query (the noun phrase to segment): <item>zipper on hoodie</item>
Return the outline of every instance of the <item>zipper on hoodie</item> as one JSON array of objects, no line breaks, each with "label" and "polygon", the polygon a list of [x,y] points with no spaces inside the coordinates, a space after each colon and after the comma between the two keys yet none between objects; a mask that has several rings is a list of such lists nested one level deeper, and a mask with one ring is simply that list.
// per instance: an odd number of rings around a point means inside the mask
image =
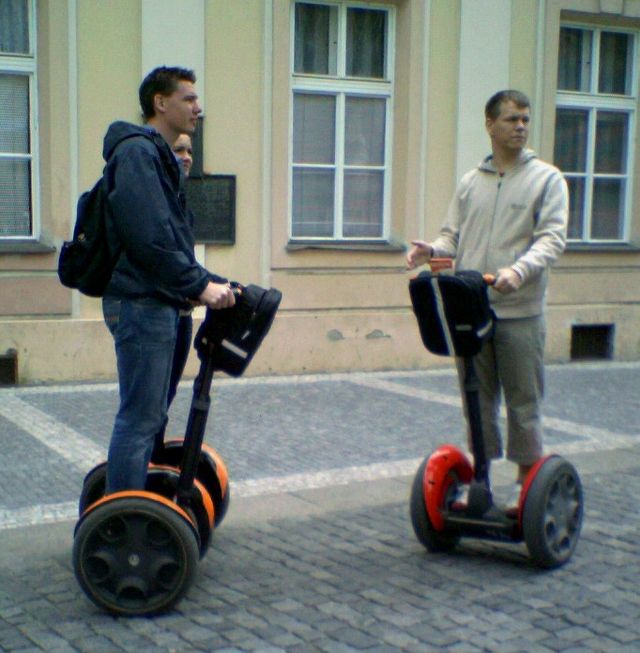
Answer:
[{"label": "zipper on hoodie", "polygon": [[488,262],[488,257],[490,245],[492,239],[497,211],[498,204],[501,188],[505,174],[498,172],[498,178],[496,194],[493,211],[492,215],[488,241],[487,248],[485,252],[485,261],[482,272],[484,273],[488,272],[495,274],[496,270],[487,270]]}]

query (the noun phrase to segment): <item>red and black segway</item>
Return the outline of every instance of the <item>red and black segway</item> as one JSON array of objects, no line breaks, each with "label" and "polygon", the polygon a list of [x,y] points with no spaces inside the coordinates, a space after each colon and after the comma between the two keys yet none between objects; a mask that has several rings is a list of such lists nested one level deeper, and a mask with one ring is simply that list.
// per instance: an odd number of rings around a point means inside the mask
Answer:
[{"label": "red and black segway", "polygon": [[115,615],[133,616],[154,614],[168,610],[184,595],[193,581],[198,561],[207,551],[214,528],[220,524],[227,510],[230,496],[226,466],[217,452],[203,442],[210,405],[210,394],[214,371],[220,370],[237,377],[243,373],[271,326],[281,300],[281,293],[275,289],[266,290],[254,285],[243,287],[236,284],[236,304],[233,308],[207,312],[194,343],[200,362],[199,373],[194,382],[193,395],[184,440],[170,440],[156,453],[148,471],[145,490],[116,492],[105,496],[106,463],[102,463],[90,471],[85,478],[79,504],[80,518],[75,528],[73,552],[74,571],[81,588],[96,605]]},{"label": "red and black segway", "polygon": [[418,540],[431,552],[444,552],[453,550],[463,536],[508,542],[524,542],[534,563],[542,568],[554,568],[562,565],[570,559],[579,538],[583,515],[583,493],[580,479],[573,465],[558,455],[543,456],[531,469],[524,482],[517,511],[510,511],[496,504],[493,499],[481,423],[478,383],[473,360],[494,325],[487,294],[487,278],[476,272],[460,271],[453,274],[441,275],[423,272],[410,281],[410,294],[424,344],[430,352],[441,355],[456,355],[464,360],[463,390],[465,395],[473,458],[473,465],[460,449],[450,444],[441,446],[423,460],[416,473],[411,490],[410,513],[413,527]]}]

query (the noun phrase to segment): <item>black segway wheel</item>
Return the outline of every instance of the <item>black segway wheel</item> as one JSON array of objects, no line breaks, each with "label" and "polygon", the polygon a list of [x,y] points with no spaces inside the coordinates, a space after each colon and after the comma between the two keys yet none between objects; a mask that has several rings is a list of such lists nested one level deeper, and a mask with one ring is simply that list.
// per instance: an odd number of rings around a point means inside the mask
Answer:
[{"label": "black segway wheel", "polygon": [[79,501],[79,516],[82,516],[89,506],[103,497],[105,493],[106,483],[106,477],[107,463],[103,462],[96,466],[87,473],[84,479]]},{"label": "black segway wheel", "polygon": [[573,553],[579,537],[583,515],[583,493],[580,479],[574,466],[560,456],[551,456],[545,460],[535,473],[524,498],[522,517],[523,536],[532,560],[539,566],[545,568],[556,568],[567,562]]},{"label": "black segway wheel", "polygon": [[[227,468],[219,453],[212,447],[202,444],[196,475],[196,479],[202,483],[212,498],[215,508],[215,527],[219,526],[227,511],[230,501],[230,491]],[[157,454],[155,463],[179,467],[182,461],[184,441],[179,439],[165,441],[164,448]]]},{"label": "black segway wheel", "polygon": [[[194,491],[189,511],[189,515],[198,527],[201,557],[203,557],[208,549],[211,541],[211,535],[215,524],[221,521],[215,519],[215,510],[213,500],[206,488],[196,479],[194,483]],[[175,497],[179,474],[178,469],[164,465],[150,464],[144,490],[161,496],[173,501]],[[79,501],[79,512],[80,518],[90,506],[104,497],[106,485],[106,473],[107,463],[104,462],[93,468],[85,477]]]},{"label": "black segway wheel", "polygon": [[[431,553],[438,553],[451,551],[456,547],[460,539],[460,535],[444,530],[436,530],[428,514],[425,501],[424,486],[425,471],[429,458],[425,458],[417,471],[413,481],[410,499],[410,513],[412,524],[416,537]],[[457,485],[456,479],[452,479],[450,491],[455,492]]]},{"label": "black segway wheel", "polygon": [[115,615],[134,616],[155,614],[168,610],[184,595],[193,580],[199,556],[199,546],[197,530],[187,513],[168,500],[148,492],[130,491],[111,494],[91,507],[78,522],[74,536],[73,561],[74,573],[83,591],[98,606]]},{"label": "black segway wheel", "polygon": [[[187,506],[179,502],[180,507],[188,514],[191,521],[197,527],[200,546],[200,556],[203,558],[209,547],[215,522],[214,518],[215,510],[211,496],[201,483],[195,478],[193,489]],[[178,469],[168,466],[151,464],[149,468],[145,488],[147,492],[158,494],[168,499],[173,503],[176,499],[176,494],[180,473]]]}]

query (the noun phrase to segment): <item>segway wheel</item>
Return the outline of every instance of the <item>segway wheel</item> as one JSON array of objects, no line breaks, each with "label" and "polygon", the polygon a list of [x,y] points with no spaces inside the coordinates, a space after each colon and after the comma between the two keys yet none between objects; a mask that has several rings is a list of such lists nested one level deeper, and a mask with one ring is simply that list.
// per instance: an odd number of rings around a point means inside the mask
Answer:
[{"label": "segway wheel", "polygon": [[[418,540],[432,553],[448,552],[456,547],[460,539],[460,535],[444,530],[437,530],[429,517],[426,506],[424,492],[424,481],[425,471],[429,458],[425,458],[417,471],[413,481],[410,499],[410,513],[413,529]],[[451,490],[455,491],[457,483],[452,477]]]},{"label": "segway wheel", "polygon": [[100,501],[86,512],[76,526],[73,550],[73,564],[75,576],[86,595],[98,606],[115,615],[132,616],[156,614],[170,609],[186,592],[193,580],[199,556],[198,534],[187,513],[162,497],[143,491],[113,493]]},{"label": "segway wheel", "polygon": [[569,560],[576,546],[580,533],[583,515],[583,494],[581,482],[576,470],[569,462],[558,456],[551,456],[545,460],[537,470],[524,498],[522,517],[523,536],[532,560],[540,567],[549,569],[559,567]]},{"label": "segway wheel", "polygon": [[107,464],[106,462],[102,462],[89,471],[86,475],[83,484],[79,500],[79,516],[82,516],[89,506],[103,497],[105,493]]},{"label": "segway wheel", "polygon": [[[196,475],[197,480],[201,482],[209,493],[213,500],[215,508],[215,527],[219,527],[227,512],[230,501],[230,490],[226,465],[218,452],[206,444],[202,444]],[[156,463],[179,467],[182,461],[184,441],[179,439],[172,439],[164,442],[164,447],[157,456]]]}]

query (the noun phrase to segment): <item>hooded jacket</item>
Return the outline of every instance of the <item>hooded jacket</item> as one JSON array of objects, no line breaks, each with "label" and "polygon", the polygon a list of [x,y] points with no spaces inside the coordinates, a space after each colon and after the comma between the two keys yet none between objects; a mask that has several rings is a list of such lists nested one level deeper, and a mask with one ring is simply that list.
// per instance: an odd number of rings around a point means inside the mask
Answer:
[{"label": "hooded jacket", "polygon": [[498,318],[515,318],[536,316],[543,313],[548,279],[548,269],[565,249],[568,214],[568,192],[566,183],[560,171],[553,166],[538,159],[532,150],[524,150],[514,168],[501,175],[495,167],[491,155],[462,177],[448,211],[447,218],[437,239],[432,243],[434,257],[455,257],[457,270],[475,270],[485,273],[495,273],[499,268],[511,267],[522,277],[523,283],[517,291],[505,295],[490,288],[489,294],[492,307]]},{"label": "hooded jacket", "polygon": [[186,206],[184,190],[184,178],[177,160],[167,142],[153,129],[119,121],[110,125],[104,139],[103,156],[107,163],[104,174],[113,219],[109,235],[110,245],[118,244],[122,251],[104,296],[120,298],[154,298],[178,307],[188,307],[188,298],[195,299],[203,292],[210,278],[220,279],[211,275],[195,260],[192,218]]}]

